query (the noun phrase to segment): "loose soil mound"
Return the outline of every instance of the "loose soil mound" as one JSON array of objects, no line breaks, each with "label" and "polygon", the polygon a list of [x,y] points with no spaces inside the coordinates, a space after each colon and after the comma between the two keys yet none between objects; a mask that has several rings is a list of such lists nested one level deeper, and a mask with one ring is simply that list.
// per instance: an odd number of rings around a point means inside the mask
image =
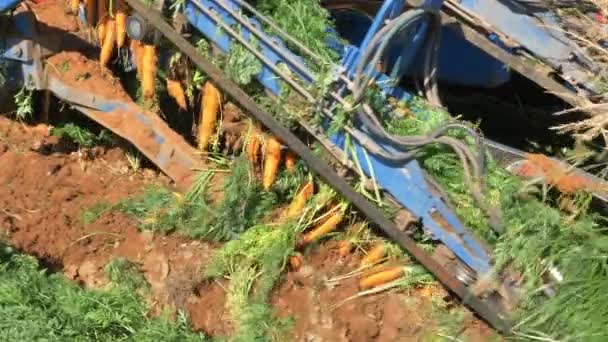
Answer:
[{"label": "loose soil mound", "polygon": [[[120,214],[108,213],[92,224],[86,225],[81,217],[85,210],[102,201],[114,202],[141,191],[147,183],[169,184],[168,179],[154,171],[128,172],[127,160],[119,149],[96,147],[89,153],[94,159],[86,159],[83,152],[63,153],[55,137],[48,137],[48,128],[44,126],[29,127],[0,117],[0,227],[14,246],[41,259],[51,270],[62,272],[69,278],[88,287],[97,288],[108,283],[103,269],[112,258],[123,257],[139,265],[153,290],[150,300],[156,313],[162,307],[182,308],[188,312],[194,328],[215,336],[229,336],[231,327],[225,306],[224,284],[200,282],[203,267],[217,246],[199,241],[190,241],[178,236],[162,236],[137,230],[136,222]],[[281,316],[292,316],[295,320],[293,335],[296,341],[393,341],[418,340],[438,335],[442,328],[434,313],[433,303],[448,295],[440,288],[417,290],[407,293],[391,293],[355,300],[332,311],[330,306],[358,292],[356,278],[332,287],[325,284],[327,278],[346,273],[355,268],[359,260],[358,253],[341,260],[333,244],[329,242],[306,255],[304,266],[297,272],[289,272],[274,294],[273,303]],[[486,341],[492,332],[468,313],[456,332],[473,340]]]}]

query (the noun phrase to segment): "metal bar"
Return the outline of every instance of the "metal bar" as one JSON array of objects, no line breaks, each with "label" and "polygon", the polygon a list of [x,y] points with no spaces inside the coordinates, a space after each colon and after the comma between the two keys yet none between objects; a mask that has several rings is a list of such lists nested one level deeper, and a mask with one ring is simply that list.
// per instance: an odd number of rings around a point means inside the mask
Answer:
[{"label": "metal bar", "polygon": [[221,89],[237,102],[240,106],[251,114],[304,160],[308,166],[357,208],[366,217],[389,237],[395,241],[427,269],[436,276],[438,280],[462,299],[464,303],[470,307],[497,330],[506,333],[510,331],[512,324],[489,306],[471,293],[465,286],[429,255],[417,245],[413,239],[403,233],[374,206],[356,191],[325,162],[313,154],[311,150],[291,132],[262,110],[237,84],[232,81],[218,68],[204,59],[194,46],[171,27],[159,14],[137,0],[125,0],[135,11],[139,12],[170,41],[182,52]]},{"label": "metal bar", "polygon": [[[216,3],[253,34],[261,40],[265,41],[265,42],[273,51],[293,65],[296,66],[299,71],[311,80],[314,80],[314,77],[308,68],[303,64],[296,60],[288,53],[281,47],[277,46],[272,39],[268,39],[269,37],[263,32],[262,32],[248,21],[248,20],[238,13],[224,4],[222,0],[217,0]],[[189,0],[193,3],[200,8],[204,6],[197,0]]]},{"label": "metal bar", "polygon": [[230,35],[249,50],[268,67],[275,73],[278,75],[294,89],[303,96],[311,103],[315,103],[315,100],[311,93],[306,90],[295,81],[284,73],[275,65],[269,62],[267,58],[263,54],[256,50],[253,46],[237,33],[229,26],[223,23],[217,16],[218,15],[196,2],[193,2],[201,11],[211,18],[215,20],[217,25],[220,26]]},{"label": "metal bar", "polygon": [[244,1],[240,0],[232,0],[252,13],[266,24],[272,28],[282,38],[288,41],[297,47],[304,52],[310,57],[314,59],[318,62],[324,63],[328,63],[328,61],[325,61],[321,58],[315,54],[297,40],[290,35],[284,31],[273,22],[264,15],[258,11],[248,3]]},{"label": "metal bar", "polygon": [[47,89],[60,99],[66,102],[93,120],[110,130],[117,135],[131,142],[142,154],[156,165],[182,188],[187,189],[192,183],[196,175],[192,170],[199,167],[203,164],[195,149],[188,144],[183,138],[176,133],[160,118],[153,113],[147,112],[132,102],[122,102],[105,99],[67,84],[55,75],[49,75],[47,82]]},{"label": "metal bar", "polygon": [[449,12],[445,10],[441,12],[443,24],[458,24],[465,39],[473,44],[491,56],[503,62],[526,78],[546,89],[567,103],[575,107],[579,105],[574,96],[573,90],[567,87],[548,76],[550,72],[554,72],[553,69],[542,72],[538,70],[538,65],[531,65],[525,62],[522,57],[517,56],[510,53],[498,46],[476,30],[467,25],[463,25],[459,20],[458,13],[453,12]]}]

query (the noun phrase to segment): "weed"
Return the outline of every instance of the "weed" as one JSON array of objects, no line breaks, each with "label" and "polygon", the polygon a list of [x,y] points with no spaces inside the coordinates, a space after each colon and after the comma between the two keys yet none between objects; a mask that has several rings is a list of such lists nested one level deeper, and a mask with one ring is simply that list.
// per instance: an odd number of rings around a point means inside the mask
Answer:
[{"label": "weed", "polygon": [[138,151],[134,150],[130,150],[125,153],[125,156],[127,160],[132,171],[136,173],[140,171],[141,167],[141,155]]},{"label": "weed", "polygon": [[86,210],[82,213],[82,220],[85,225],[91,224],[96,221],[104,214],[112,209],[111,203],[104,201],[95,204],[90,208]]},{"label": "weed", "polygon": [[66,60],[62,62],[59,67],[62,74],[63,74],[69,71],[71,68],[70,62],[67,60]]},{"label": "weed", "polygon": [[17,107],[15,114],[16,118],[23,121],[30,119],[32,117],[34,109],[33,106],[33,91],[28,90],[23,86],[20,91],[14,96],[14,100]]},{"label": "weed", "polygon": [[148,289],[149,285],[140,271],[137,265],[124,258],[114,258],[105,266],[105,271],[110,281],[115,284],[128,287],[134,289]]},{"label": "weed", "polygon": [[[262,64],[258,58],[250,52],[247,48],[236,42],[234,42],[225,65],[225,71],[227,75],[240,85],[245,85],[250,83],[255,75],[261,72],[262,68]],[[252,46],[256,47],[257,43],[252,38],[250,42]]]},{"label": "weed", "polygon": [[59,127],[52,127],[50,134],[61,139],[66,139],[74,143],[80,147],[93,147],[97,145],[112,143],[112,138],[107,131],[103,130],[97,135],[85,128],[72,123],[68,123]]},{"label": "weed", "polygon": [[255,225],[268,211],[276,201],[276,195],[262,191],[261,186],[253,176],[246,158],[242,156],[234,161],[230,175],[226,178],[223,188],[223,198],[215,208],[211,207],[208,203],[206,188],[213,175],[211,171],[203,171],[189,192],[183,197],[164,188],[158,187],[149,187],[143,195],[128,199],[117,205],[116,209],[140,219],[142,228],[166,232],[174,231],[193,238],[205,238],[221,241],[229,240],[237,237],[249,227]]}]

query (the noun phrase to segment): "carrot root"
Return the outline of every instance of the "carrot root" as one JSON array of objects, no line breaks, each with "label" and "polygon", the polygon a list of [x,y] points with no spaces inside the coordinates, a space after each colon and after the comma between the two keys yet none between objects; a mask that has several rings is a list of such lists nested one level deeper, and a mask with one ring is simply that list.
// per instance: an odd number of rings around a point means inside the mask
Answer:
[{"label": "carrot root", "polygon": [[156,86],[155,86],[157,66],[157,59],[155,46],[151,45],[145,45],[144,47],[142,71],[142,85],[143,95],[146,99],[150,99],[154,97],[156,92]]},{"label": "carrot root", "polygon": [[202,151],[206,151],[211,138],[214,133],[217,120],[221,105],[221,93],[212,83],[206,82],[203,91],[202,103],[200,115],[198,134],[198,148]]},{"label": "carrot root", "polygon": [[124,45],[126,40],[126,24],[127,18],[126,13],[122,11],[118,11],[115,16],[116,24],[116,39],[117,47],[121,49]]},{"label": "carrot root", "polygon": [[321,238],[336,229],[336,228],[343,219],[343,215],[342,211],[337,211],[334,213],[322,223],[310,231],[303,235],[299,242],[299,246],[302,247]]},{"label": "carrot root", "polygon": [[114,49],[115,39],[115,22],[111,19],[107,21],[105,31],[103,44],[101,50],[100,61],[101,65],[106,66],[109,62],[111,58]]},{"label": "carrot root", "polygon": [[166,84],[168,94],[175,100],[180,110],[187,111],[187,105],[186,96],[183,88],[181,82],[167,78],[167,86]]},{"label": "carrot root", "polygon": [[305,207],[308,200],[312,195],[314,191],[314,182],[308,182],[298,193],[294,198],[291,203],[285,215],[284,219],[290,219],[295,217],[301,214],[301,213]]},{"label": "carrot root", "polygon": [[293,170],[297,161],[297,154],[291,150],[288,150],[285,157],[285,166],[287,170]]},{"label": "carrot root", "polygon": [[363,267],[373,265],[379,262],[386,254],[386,249],[383,243],[378,243],[369,251],[365,257],[361,259],[360,267]]},{"label": "carrot root", "polygon": [[403,267],[395,267],[390,269],[382,271],[377,273],[361,279],[359,283],[359,287],[363,290],[365,290],[389,283],[391,281],[398,279],[404,275],[404,271]]},{"label": "carrot root", "polygon": [[268,141],[265,151],[264,163],[263,178],[263,185],[264,189],[268,191],[272,186],[276,178],[280,162],[281,156],[281,145],[279,141],[275,138],[271,137]]}]

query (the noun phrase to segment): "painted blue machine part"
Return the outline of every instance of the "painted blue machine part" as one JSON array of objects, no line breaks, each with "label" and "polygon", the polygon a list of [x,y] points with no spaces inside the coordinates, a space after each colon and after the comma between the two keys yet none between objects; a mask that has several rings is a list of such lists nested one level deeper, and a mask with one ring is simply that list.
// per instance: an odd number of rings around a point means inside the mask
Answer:
[{"label": "painted blue machine part", "polygon": [[[221,7],[216,0],[188,0],[185,5],[185,15],[188,21],[196,28],[216,45],[223,53],[228,54],[231,48],[231,37],[220,28],[218,22],[220,22],[231,27],[235,28],[238,24],[232,15]],[[245,27],[239,27],[242,37],[250,43],[257,44],[259,49],[263,56],[269,60],[271,64],[277,66],[281,64],[285,65],[288,69],[300,79],[306,83],[311,83],[313,80],[302,72],[299,68],[281,57],[277,52],[281,51],[289,54],[290,57],[304,65],[303,59],[289,51],[281,40],[274,36],[266,35],[261,39],[255,36]],[[280,95],[280,78],[269,68],[263,64],[261,72],[256,76],[257,80],[261,83],[271,92],[275,95]],[[231,7],[232,10],[238,12],[240,8],[237,4],[229,0],[222,1]],[[210,9],[217,15],[213,17],[208,15],[201,10],[201,7]],[[251,24],[260,29],[262,25],[257,21],[253,19],[248,19]]]},{"label": "painted blue machine part", "polygon": [[[600,68],[591,61],[588,57],[583,55],[580,48],[568,38],[560,26],[554,13],[548,9],[543,12],[530,13],[514,1],[461,0],[459,6],[475,14],[498,31],[503,33],[529,51],[536,57],[560,72],[568,82],[573,82],[582,85],[593,92],[596,92],[593,80]],[[494,35],[494,40],[499,41],[498,37]]]},{"label": "painted blue machine part", "polygon": [[[420,219],[427,233],[435,239],[441,241],[468,266],[480,274],[486,274],[490,269],[490,257],[485,249],[467,230],[452,211],[438,197],[434,196],[425,179],[423,171],[417,161],[412,161],[404,165],[391,165],[371,154],[366,153],[364,149],[355,141],[351,140],[356,152],[358,160],[362,161],[360,166],[366,175],[375,175],[376,182],[384,189],[391,193],[404,208],[406,208]],[[345,150],[345,135],[341,133],[329,138],[339,149]],[[444,227],[432,216],[436,213],[449,224],[449,228]],[[386,150],[390,151],[390,147],[384,146]]]},{"label": "painted blue machine part", "polygon": [[[573,48],[569,40],[562,32],[557,24],[556,20],[549,15],[543,15],[542,22],[540,17],[535,17],[521,11],[514,10],[513,5],[506,2],[498,1],[476,0],[461,0],[459,5],[474,13],[491,25],[512,38],[536,55],[544,59],[558,61],[566,60],[570,58]],[[552,28],[542,27],[541,25],[546,25]]]},{"label": "painted blue machine part", "polygon": [[14,9],[21,1],[22,0],[0,0],[0,13],[4,13],[6,11]]},{"label": "painted blue machine part", "polygon": [[[14,90],[24,86],[29,89],[40,89],[42,86],[42,66],[41,61],[35,58],[32,38],[36,35],[36,23],[35,18],[31,12],[25,11],[11,17],[13,25],[11,25],[12,31],[8,32],[2,41],[0,41],[0,59],[5,60],[4,64],[8,66],[6,70],[3,70],[3,77],[7,82],[7,86]],[[7,61],[13,61],[16,63],[10,63]]]},{"label": "painted blue machine part", "polygon": [[[441,33],[441,41],[439,53],[437,77],[439,81],[455,85],[493,88],[507,83],[511,77],[511,73],[508,67],[503,63],[487,54],[472,44],[453,28],[443,26]],[[426,32],[423,28],[418,30],[413,34],[405,35],[396,40],[395,47],[388,51],[387,66],[394,66],[400,57],[404,63],[400,65],[402,75],[406,77],[421,75],[424,63],[424,54],[417,53],[424,40]],[[361,12],[350,10],[336,10],[331,12],[341,36],[354,46],[360,46],[372,24],[373,19]],[[390,74],[392,69],[386,70]]]},{"label": "painted blue machine part", "polygon": [[[422,220],[427,232],[444,243],[467,265],[480,274],[486,273],[490,267],[490,258],[482,245],[478,243],[460,222],[456,216],[439,198],[435,197],[428,187],[422,170],[416,160],[404,165],[392,165],[372,155],[366,156],[361,146],[353,142],[359,160],[370,160],[370,164],[362,163],[363,171],[368,175],[374,174],[379,185],[391,193],[400,204]],[[232,43],[230,37],[219,29],[216,20],[220,20],[229,25],[235,25],[235,20],[212,0],[192,0],[185,3],[185,14],[190,23],[225,53],[229,52]],[[350,46],[335,46],[343,51],[343,65],[352,74],[360,57],[361,45],[365,47],[373,36],[382,26],[385,19],[394,17],[401,12],[403,1],[387,0],[362,40],[360,47]],[[387,93],[397,98],[406,100],[412,98],[410,94],[395,86],[386,75],[377,75],[378,84]],[[266,69],[256,78],[268,89],[277,95],[280,91],[280,85],[271,71]],[[262,40],[258,42],[265,57],[276,63],[283,62],[275,51],[276,47],[286,49],[284,44],[275,44],[272,49],[266,41]],[[213,18],[202,12],[197,6],[211,6],[221,18]],[[329,138],[339,147],[344,149],[344,134],[338,134]],[[432,218],[435,211],[449,224],[450,229],[446,229]],[[242,36],[248,38],[250,32],[241,28]],[[295,67],[287,65],[297,75],[301,75]],[[234,9],[239,8],[233,3]],[[304,82],[311,82],[308,78]]]}]

